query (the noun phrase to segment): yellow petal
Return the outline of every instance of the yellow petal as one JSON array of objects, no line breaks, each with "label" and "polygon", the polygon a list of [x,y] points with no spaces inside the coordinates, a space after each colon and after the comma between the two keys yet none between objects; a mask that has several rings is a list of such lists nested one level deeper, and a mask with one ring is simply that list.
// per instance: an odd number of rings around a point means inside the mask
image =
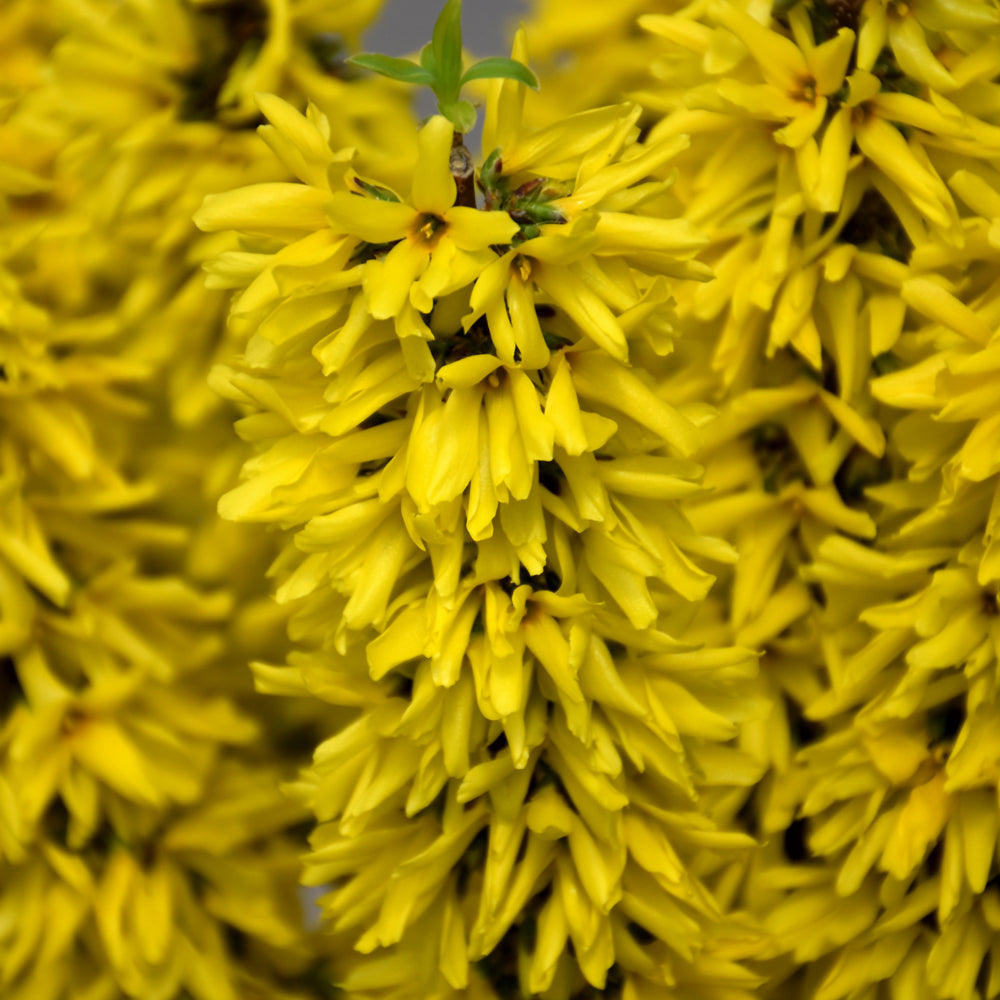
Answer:
[{"label": "yellow petal", "polygon": [[819,210],[825,212],[836,212],[840,208],[846,181],[853,137],[850,108],[840,108],[827,124],[820,146],[818,182],[807,192],[810,202]]},{"label": "yellow petal", "polygon": [[329,197],[326,209],[330,222],[337,229],[370,243],[380,244],[402,239],[415,227],[420,214],[412,207],[402,203],[388,202],[344,192],[337,192]]},{"label": "yellow petal", "polygon": [[869,323],[871,334],[871,349],[874,356],[892,349],[901,334],[907,304],[897,295],[875,292],[868,300]]},{"label": "yellow petal", "polygon": [[550,423],[543,414],[537,388],[526,374],[517,370],[509,370],[508,375],[510,389],[526,454],[530,461],[548,461],[552,459],[554,439],[554,431]]},{"label": "yellow petal", "polygon": [[819,395],[822,402],[841,426],[864,448],[872,454],[880,457],[885,452],[885,438],[883,430],[876,420],[864,417],[851,407],[848,403],[833,395],[824,391]]},{"label": "yellow petal", "polygon": [[492,355],[474,355],[448,364],[439,369],[436,376],[442,385],[453,388],[469,388],[480,383],[501,365],[500,359]]},{"label": "yellow petal", "polygon": [[460,249],[468,251],[482,249],[493,245],[502,246],[508,244],[519,229],[518,225],[506,212],[494,211],[482,211],[471,207],[457,206],[448,209],[444,214],[448,235]]},{"label": "yellow petal", "polygon": [[686,219],[663,219],[616,212],[601,212],[595,231],[599,241],[595,252],[607,254],[626,254],[630,252],[647,251],[689,253],[704,247],[708,242],[708,237]]},{"label": "yellow petal", "polygon": [[71,736],[72,751],[77,760],[92,773],[125,797],[145,804],[156,805],[163,801],[163,795],[150,778],[148,769],[134,745],[115,724],[106,720],[89,719],[83,721]]},{"label": "yellow petal", "polygon": [[902,298],[905,303],[929,318],[945,326],[979,346],[985,345],[992,338],[992,331],[989,325],[968,306],[931,279],[915,277],[904,282],[901,291]]},{"label": "yellow petal", "polygon": [[539,264],[534,269],[535,282],[561,307],[586,336],[615,359],[626,362],[628,356],[628,344],[624,333],[610,309],[583,281],[574,275],[570,269],[546,264]]},{"label": "yellow petal", "polygon": [[462,494],[475,473],[478,460],[478,437],[479,415],[484,391],[477,385],[464,389],[453,389],[441,411],[442,428],[435,460],[435,467],[427,494],[430,504],[446,502]]},{"label": "yellow petal", "polygon": [[327,166],[335,159],[326,138],[314,122],[300,113],[291,105],[279,97],[261,93],[254,96],[256,103],[271,124],[259,126],[258,133],[291,172],[301,180],[320,189],[327,187]]},{"label": "yellow petal", "polygon": [[898,811],[881,859],[881,868],[897,878],[904,879],[910,876],[944,828],[952,808],[952,799],[944,789],[945,773],[940,771],[935,777],[912,790],[904,806]]},{"label": "yellow petal", "polygon": [[709,7],[710,16],[727,27],[746,45],[768,83],[786,93],[793,92],[811,75],[803,54],[794,42],[769,29],[730,3],[715,1]]},{"label": "yellow petal", "polygon": [[442,116],[432,116],[418,134],[418,156],[412,188],[412,202],[420,212],[431,213],[442,217],[454,205],[456,196],[456,183],[450,171],[449,162],[454,132],[452,124]]},{"label": "yellow petal", "polygon": [[[512,145],[520,131],[521,117],[526,92],[526,88],[515,80],[503,79],[491,81],[484,119],[482,137],[483,153],[487,154],[499,148],[505,149]],[[512,58],[528,66],[529,62],[525,28],[521,26],[515,35],[512,50]]]},{"label": "yellow petal", "polygon": [[580,455],[590,449],[569,364],[564,354],[559,354],[546,397],[545,412],[554,430],[554,442],[564,449],[569,455]]},{"label": "yellow petal", "polygon": [[131,855],[124,849],[116,849],[105,868],[103,878],[95,896],[94,908],[97,925],[104,945],[113,964],[119,968],[126,964],[126,945],[124,921],[125,904],[138,872],[136,864]]},{"label": "yellow petal", "polygon": [[967,882],[973,892],[979,894],[984,892],[996,852],[1000,823],[994,794],[984,789],[964,791],[957,799],[957,816],[961,831]]},{"label": "yellow petal", "polygon": [[867,11],[859,30],[856,63],[859,69],[867,73],[872,70],[886,43],[888,28],[888,21],[886,7],[879,2],[868,6]]},{"label": "yellow petal", "polygon": [[855,125],[854,131],[856,142],[863,153],[891,180],[897,185],[932,224],[945,228],[951,227],[956,211],[950,196],[940,179],[923,165],[898,130],[883,119],[873,115]]},{"label": "yellow petal", "polygon": [[160,965],[165,959],[174,929],[173,914],[173,899],[169,873],[163,861],[159,860],[144,875],[139,877],[131,899],[132,927],[135,933],[140,952],[145,961],[153,965]]},{"label": "yellow petal", "polygon": [[905,74],[943,93],[954,90],[956,86],[955,81],[931,49],[923,28],[916,16],[910,14],[899,18],[889,18],[888,23],[888,40],[898,64]]},{"label": "yellow petal", "polygon": [[428,267],[429,255],[425,247],[409,239],[405,239],[396,244],[381,261],[373,260],[366,264],[364,285],[368,298],[369,310],[376,319],[389,319],[399,314],[407,303],[412,283]]},{"label": "yellow petal", "polygon": [[195,213],[194,222],[202,230],[210,232],[233,229],[254,233],[289,230],[308,230],[325,229],[328,225],[325,209],[329,193],[300,184],[279,182],[252,185],[229,192],[207,196],[200,209]]},{"label": "yellow petal", "polygon": [[562,900],[554,893],[544,904],[538,916],[534,950],[532,954],[529,972],[529,989],[533,995],[545,993],[552,986],[557,970],[566,950],[568,928]]},{"label": "yellow petal", "polygon": [[806,113],[797,115],[789,124],[774,132],[775,141],[792,149],[799,147],[815,134],[822,124],[826,116],[827,106],[826,98],[820,97],[816,101],[813,107]]},{"label": "yellow petal", "polygon": [[816,92],[822,95],[830,95],[841,87],[854,48],[855,36],[854,32],[847,28],[840,28],[835,36],[820,45],[811,52],[808,58],[809,65],[816,82]]},{"label": "yellow petal", "polygon": [[550,353],[540,326],[532,292],[527,284],[515,272],[511,274],[506,296],[506,300],[515,344],[520,353],[519,364],[526,369],[541,369],[549,363]]},{"label": "yellow petal", "polygon": [[470,301],[471,312],[461,320],[463,327],[467,332],[475,321],[485,314],[488,304],[502,297],[508,284],[511,265],[514,256],[514,252],[509,252],[494,261],[482,270],[472,290]]},{"label": "yellow petal", "polygon": [[683,457],[692,454],[696,446],[696,428],[673,407],[654,393],[633,371],[618,364],[609,362],[596,352],[579,352],[569,356],[571,371],[577,394],[596,401],[627,415],[660,436],[669,447]]}]

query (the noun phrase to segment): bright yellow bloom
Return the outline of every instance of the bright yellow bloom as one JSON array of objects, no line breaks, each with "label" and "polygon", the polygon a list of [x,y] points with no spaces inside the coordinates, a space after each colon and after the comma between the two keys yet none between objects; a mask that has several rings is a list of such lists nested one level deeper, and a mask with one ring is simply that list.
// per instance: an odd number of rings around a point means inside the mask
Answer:
[{"label": "bright yellow bloom", "polygon": [[[336,192],[328,203],[327,212],[334,227],[371,245],[394,244],[387,254],[366,264],[364,282],[370,313],[378,320],[396,316],[408,297],[425,313],[436,298],[460,287],[466,282],[455,280],[457,274],[465,278],[478,272],[493,255],[483,253],[492,245],[508,243],[519,227],[506,213],[483,213],[472,207],[455,206],[456,186],[448,165],[454,127],[443,117],[434,117],[421,129],[418,160],[413,179],[410,204],[375,198],[355,198],[356,193]],[[433,260],[436,272],[425,276]]]}]

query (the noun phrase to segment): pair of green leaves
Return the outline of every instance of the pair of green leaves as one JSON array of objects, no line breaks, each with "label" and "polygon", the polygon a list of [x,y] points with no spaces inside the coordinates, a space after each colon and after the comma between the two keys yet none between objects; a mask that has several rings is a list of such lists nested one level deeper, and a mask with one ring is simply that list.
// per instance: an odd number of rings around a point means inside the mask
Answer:
[{"label": "pair of green leaves", "polygon": [[537,90],[539,85],[536,77],[528,67],[514,59],[495,57],[482,59],[463,72],[461,25],[461,0],[447,0],[434,26],[432,41],[421,50],[419,62],[375,53],[363,53],[351,58],[349,62],[393,79],[412,84],[429,86],[437,98],[440,113],[450,121],[458,132],[467,133],[474,127],[476,119],[475,108],[470,102],[461,98],[461,88],[473,80],[496,78],[513,79]]}]

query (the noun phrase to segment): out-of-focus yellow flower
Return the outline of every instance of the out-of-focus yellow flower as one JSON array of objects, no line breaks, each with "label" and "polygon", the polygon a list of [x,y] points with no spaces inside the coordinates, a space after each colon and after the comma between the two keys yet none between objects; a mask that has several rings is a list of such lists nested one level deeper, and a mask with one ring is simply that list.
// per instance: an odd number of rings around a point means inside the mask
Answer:
[{"label": "out-of-focus yellow flower", "polygon": [[[784,123],[772,133],[774,142],[793,150],[799,190],[805,207],[833,213],[841,206],[847,177],[862,161],[851,156],[852,142],[877,171],[875,185],[891,200],[908,201],[942,238],[959,245],[962,239],[954,201],[932,160],[933,150],[941,146],[994,148],[999,134],[993,125],[969,115],[946,116],[934,101],[920,99],[895,80],[877,60],[880,46],[869,44],[874,22],[866,22],[864,40],[853,30],[833,23],[826,38],[816,39],[806,5],[793,6],[781,31],[766,27],[734,5],[722,2],[713,6],[708,18],[718,26],[713,33],[707,26],[687,30],[692,21],[679,15],[648,17],[642,23],[680,46],[706,54],[712,45],[722,48],[721,31],[728,40],[728,56],[717,60],[715,78],[680,98],[685,107],[705,109],[714,116],[743,117]],[[792,208],[793,190],[779,191],[773,207],[784,215]],[[745,61],[735,54],[745,47],[756,66],[748,75]],[[681,128],[691,112],[677,111],[672,117]],[[718,128],[721,121],[708,118],[702,127]],[[915,128],[908,143],[899,129]],[[782,158],[775,148],[775,163]]]}]

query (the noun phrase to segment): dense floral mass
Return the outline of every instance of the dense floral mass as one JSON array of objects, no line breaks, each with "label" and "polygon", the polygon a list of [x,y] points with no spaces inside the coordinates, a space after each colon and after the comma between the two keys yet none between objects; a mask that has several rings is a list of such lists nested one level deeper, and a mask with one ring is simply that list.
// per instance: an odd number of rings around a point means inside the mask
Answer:
[{"label": "dense floral mass", "polygon": [[[1000,20],[995,0],[627,0],[536,0],[507,57],[473,60],[461,49],[461,0],[448,0],[413,60],[358,52],[379,0],[7,0],[0,8],[0,802],[0,996],[14,1000],[516,1000],[993,1000],[1000,992]],[[406,83],[430,87],[438,109],[418,121]]]}]

